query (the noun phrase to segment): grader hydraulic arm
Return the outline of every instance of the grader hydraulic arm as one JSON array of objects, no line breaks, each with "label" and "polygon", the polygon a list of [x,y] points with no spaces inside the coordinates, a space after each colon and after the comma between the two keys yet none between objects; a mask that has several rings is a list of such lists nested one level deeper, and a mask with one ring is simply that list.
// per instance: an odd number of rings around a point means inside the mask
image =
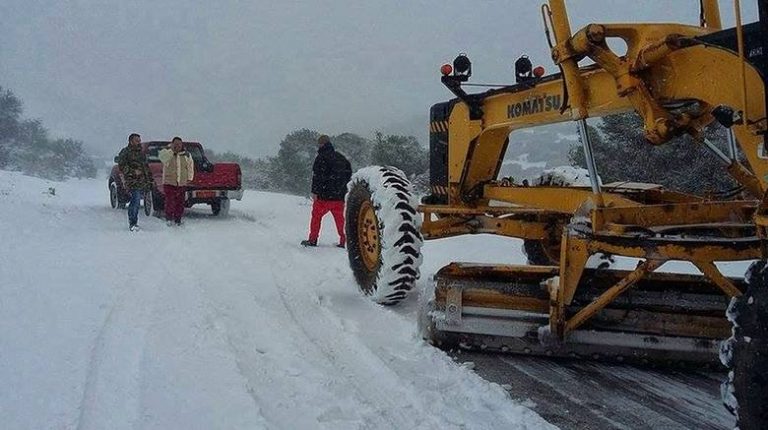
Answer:
[{"label": "grader hydraulic arm", "polygon": [[[482,199],[482,185],[495,179],[510,132],[518,129],[566,121],[580,121],[588,117],[598,117],[635,110],[643,117],[646,139],[653,144],[661,144],[678,135],[688,133],[699,139],[702,128],[728,112],[743,114],[735,124],[729,117],[736,139],[748,161],[749,169],[733,169],[734,176],[755,196],[762,197],[768,166],[763,150],[764,132],[766,127],[763,82],[759,71],[749,63],[742,74],[742,60],[727,49],[706,43],[702,38],[713,31],[707,28],[670,24],[591,24],[568,38],[567,19],[554,19],[558,43],[553,47],[553,58],[563,68],[563,73],[535,79],[526,84],[501,88],[450,102],[449,111],[440,121],[434,111],[432,130],[445,135],[437,137],[448,146],[447,187],[438,191],[448,192],[451,205],[475,202]],[[622,38],[628,46],[626,55],[620,57],[611,51],[606,42],[611,37]],[[465,75],[455,72],[442,78],[452,90],[456,88]],[[583,58],[592,59],[596,65],[579,69],[567,66]],[[742,86],[751,95],[745,101],[742,97]],[[435,110],[449,110],[441,104]],[[681,112],[680,105],[689,106]]]}]

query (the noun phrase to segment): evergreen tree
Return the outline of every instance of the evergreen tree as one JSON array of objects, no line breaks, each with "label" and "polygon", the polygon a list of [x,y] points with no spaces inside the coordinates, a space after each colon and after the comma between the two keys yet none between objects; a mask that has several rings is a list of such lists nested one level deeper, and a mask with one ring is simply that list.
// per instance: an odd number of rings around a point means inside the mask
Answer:
[{"label": "evergreen tree", "polygon": [[[312,175],[312,166],[317,153],[317,139],[321,133],[307,129],[300,129],[287,134],[281,142],[277,156],[263,159],[252,159],[229,152],[219,154],[212,151],[207,151],[208,158],[214,161],[227,161],[240,163],[244,187],[302,195],[309,195]],[[428,162],[426,149],[422,148],[413,136],[386,135],[376,133],[376,143],[352,133],[343,133],[331,137],[331,142],[336,150],[348,158],[354,170],[373,164],[392,165],[400,168],[413,179],[428,184],[427,166]]]},{"label": "evergreen tree", "polygon": [[5,167],[10,161],[10,147],[17,138],[19,131],[22,106],[21,102],[10,90],[6,90],[0,87],[0,168]]},{"label": "evergreen tree", "polygon": [[[619,181],[634,181],[660,184],[670,189],[697,194],[728,191],[736,187],[737,183],[728,175],[717,157],[687,135],[680,136],[662,145],[652,145],[644,139],[642,119],[636,113],[629,113],[603,117],[597,128],[588,125],[598,172],[604,183]],[[704,132],[705,137],[722,148],[726,141],[726,130],[718,125],[710,125]],[[574,166],[587,167],[580,141],[578,146],[572,147],[568,157]]]},{"label": "evergreen tree", "polygon": [[353,172],[360,168],[370,164],[371,150],[371,141],[352,133],[342,133],[331,137],[331,141],[337,151],[343,154],[350,162]]},{"label": "evergreen tree", "polygon": [[207,158],[213,162],[232,162],[240,165],[242,176],[242,185],[244,188],[274,191],[277,189],[271,178],[271,169],[272,171],[271,159],[254,159],[236,154],[231,152],[225,152],[220,154],[210,150],[206,150]]},{"label": "evergreen tree", "polygon": [[310,188],[312,172],[312,166],[317,150],[317,140],[319,133],[313,130],[301,129],[288,134],[281,142],[277,157],[273,161],[272,178],[279,190],[295,194],[306,195],[310,194]]},{"label": "evergreen tree", "polygon": [[394,166],[400,169],[409,177],[423,173],[427,171],[429,162],[428,155],[428,151],[420,145],[414,136],[389,135],[385,135],[377,131],[375,134],[374,144],[371,156],[371,164],[376,165],[385,165]]},{"label": "evergreen tree", "polygon": [[82,142],[71,139],[52,139],[40,120],[22,120],[23,111],[21,102],[11,91],[0,88],[0,168],[8,168],[21,171],[27,174],[57,180],[62,180],[68,177],[96,177],[96,168],[91,158],[87,156],[83,148]]}]

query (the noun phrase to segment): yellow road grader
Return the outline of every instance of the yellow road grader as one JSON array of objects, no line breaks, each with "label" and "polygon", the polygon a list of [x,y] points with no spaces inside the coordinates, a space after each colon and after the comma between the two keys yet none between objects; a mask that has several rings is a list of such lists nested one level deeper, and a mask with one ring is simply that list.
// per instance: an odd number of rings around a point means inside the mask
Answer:
[{"label": "yellow road grader", "polygon": [[[406,297],[419,277],[422,241],[468,234],[490,234],[523,239],[531,265],[452,263],[439,270],[419,319],[425,339],[440,347],[464,346],[513,353],[636,362],[715,364],[721,358],[736,369],[733,380],[741,414],[768,420],[765,403],[746,393],[768,386],[765,362],[768,316],[768,275],[764,275],[768,224],[768,150],[766,146],[766,78],[768,70],[768,5],[759,1],[760,21],[742,26],[737,0],[736,28],[722,30],[718,0],[700,0],[700,25],[664,24],[591,24],[572,34],[564,0],[551,0],[541,8],[546,36],[560,73],[547,76],[523,61],[516,72],[517,83],[470,95],[464,90],[473,66],[465,54],[441,68],[442,82],[456,98],[432,106],[430,114],[430,194],[418,202],[403,172],[391,167],[368,167],[356,173],[349,185],[346,213],[349,261],[361,291],[380,304],[394,304]],[[601,184],[585,119],[633,111],[641,116],[648,145],[661,145],[685,133],[720,158],[724,170],[706,174],[730,174],[744,189],[739,198],[727,200],[688,194],[649,184],[627,183]],[[512,130],[574,120],[578,125],[590,186],[523,185],[497,178]],[[590,267],[590,259],[602,254],[635,258],[638,262],[633,271]],[[756,260],[746,278],[724,276],[715,262]],[[704,138],[703,128],[717,121],[729,130],[726,151]],[[671,260],[690,262],[701,275],[667,273],[656,270]],[[608,44],[614,38],[626,43],[626,54],[618,55]],[[721,351],[721,341],[731,337]]]}]

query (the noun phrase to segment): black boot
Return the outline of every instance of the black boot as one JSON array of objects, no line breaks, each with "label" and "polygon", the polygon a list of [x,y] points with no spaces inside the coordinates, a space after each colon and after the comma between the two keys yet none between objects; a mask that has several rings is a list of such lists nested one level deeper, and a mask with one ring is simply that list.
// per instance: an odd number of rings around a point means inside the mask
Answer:
[{"label": "black boot", "polygon": [[315,247],[317,246],[317,242],[315,241],[308,240],[304,240],[299,243],[303,246],[308,247]]}]

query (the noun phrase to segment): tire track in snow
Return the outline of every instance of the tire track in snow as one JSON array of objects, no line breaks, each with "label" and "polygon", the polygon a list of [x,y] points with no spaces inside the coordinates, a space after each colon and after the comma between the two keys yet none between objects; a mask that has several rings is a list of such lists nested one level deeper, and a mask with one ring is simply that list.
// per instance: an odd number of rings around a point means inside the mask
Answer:
[{"label": "tire track in snow", "polygon": [[331,367],[341,368],[340,374],[344,375],[345,383],[355,394],[355,398],[372,411],[385,411],[371,418],[381,418],[381,420],[376,420],[374,428],[385,425],[385,428],[410,428],[409,424],[385,412],[399,409],[398,405],[392,404],[387,397],[381,393],[377,393],[376,398],[371,398],[370,394],[361,392],[356,382],[349,373],[350,369],[343,361],[339,355],[326,345],[321,344],[315,337],[317,333],[312,333],[308,323],[298,317],[291,300],[295,300],[295,296],[289,299],[286,290],[279,277],[272,272],[273,280],[278,289],[279,295],[283,306],[309,343],[313,345],[315,349],[323,355]]},{"label": "tire track in snow", "polygon": [[[324,374],[327,383],[337,386],[339,392],[353,392],[357,394],[351,397],[373,413],[373,416],[360,417],[354,420],[364,428],[414,428],[413,421],[402,417],[401,410],[403,405],[409,406],[413,404],[402,401],[400,407],[389,400],[389,396],[383,392],[378,392],[374,400],[370,399],[371,395],[363,392],[359,389],[360,382],[339,369],[339,363],[345,365],[345,369],[350,368],[326,347],[321,344],[317,339],[326,339],[327,335],[310,332],[309,324],[297,315],[296,306],[290,303],[298,301],[295,297],[289,298],[283,279],[286,275],[296,271],[291,269],[292,257],[286,266],[284,258],[291,256],[291,250],[275,253],[273,248],[256,247],[259,256],[268,261],[275,295],[279,298],[287,315],[298,334],[303,336],[305,340],[298,342],[299,346],[308,349],[301,354],[305,359],[312,360],[320,353],[325,358],[327,370]],[[239,233],[238,240],[244,244],[243,248],[253,251],[251,243],[267,243],[274,240],[275,235],[288,242],[287,236],[275,230],[275,226],[262,222],[249,221],[248,227],[257,226],[256,230]],[[261,381],[253,372],[253,365],[246,365],[248,357],[242,346],[236,343],[225,322],[221,328],[227,338],[230,351],[234,354],[234,359],[242,376],[247,381],[249,386],[257,386]],[[357,416],[359,411],[352,413],[341,411],[337,413],[326,409],[326,413],[348,422],[350,415]],[[276,418],[265,417],[271,424],[271,428],[291,428],[290,424],[282,423]],[[307,307],[318,308],[317,304],[312,302],[311,297],[307,295],[306,300],[299,301]],[[257,406],[262,400],[250,389],[249,393]],[[328,375],[345,374],[344,381],[337,381]],[[397,384],[392,382],[391,392],[396,392]],[[317,425],[323,426],[322,417],[318,417]],[[275,272],[274,267],[280,267],[281,275]],[[322,326],[328,326],[327,321],[322,321]],[[320,363],[312,363],[316,368]],[[300,391],[302,387],[293,387]],[[428,428],[437,428],[436,424]],[[234,245],[229,242],[228,247]],[[387,412],[381,414],[382,409]]]},{"label": "tire track in snow", "polygon": [[[269,408],[263,409],[262,404],[270,404],[274,406],[280,406],[279,402],[291,399],[304,389],[300,386],[291,386],[294,375],[283,375],[285,368],[273,365],[281,366],[285,363],[272,363],[267,359],[260,360],[261,356],[268,353],[269,348],[260,349],[246,333],[235,333],[239,327],[246,327],[245,323],[239,319],[237,315],[232,315],[225,309],[228,305],[219,301],[232,299],[218,295],[216,300],[207,300],[208,305],[213,312],[214,317],[213,326],[225,341],[226,347],[240,377],[243,381],[247,395],[251,398],[253,405],[263,420],[262,424],[268,428],[279,429],[292,429],[296,425],[306,425],[307,421],[304,416],[297,422],[287,422]],[[242,217],[235,218],[241,226],[237,227],[236,235],[232,241],[226,240],[210,244],[208,252],[223,258],[247,255],[258,260],[270,261],[274,256],[271,249],[260,247],[253,248],[252,243],[265,243],[271,240],[275,226],[248,216]],[[272,398],[262,398],[257,390],[265,383],[274,383],[274,379],[282,377],[289,379],[279,381],[283,392],[288,385],[287,397],[280,398],[278,393],[271,393]],[[193,278],[205,278],[207,272],[198,265],[190,265],[191,270],[196,272]],[[254,293],[252,284],[248,284],[245,288],[250,294]],[[210,293],[201,288],[201,293],[210,298]],[[225,237],[231,232],[227,229],[221,237]],[[251,268],[243,268],[243,273],[248,273]],[[292,319],[292,310],[285,308]],[[279,291],[275,291],[275,296],[278,296]],[[303,408],[299,413],[307,411]],[[256,250],[258,255],[253,255]],[[277,394],[278,399],[273,398]],[[300,329],[298,325],[293,325]]]},{"label": "tire track in snow", "polygon": [[[409,319],[410,315],[403,316],[401,312],[389,312],[360,298],[349,275],[349,294],[344,294],[342,309],[335,304],[330,306],[323,304],[323,296],[314,296],[311,286],[330,283],[326,287],[346,281],[342,273],[349,273],[343,251],[337,264],[328,265],[337,257],[331,258],[327,248],[297,250],[289,249],[295,237],[279,225],[273,225],[269,234],[270,242],[286,243],[285,249],[271,249],[267,255],[275,284],[284,307],[301,332],[306,344],[321,353],[333,372],[343,376],[343,386],[375,411],[379,410],[394,411],[395,416],[389,421],[380,418],[373,423],[367,420],[370,428],[476,428],[480,429],[503,428],[550,428],[547,423],[530,410],[508,400],[505,392],[499,387],[492,388],[470,371],[460,368],[443,354],[424,347],[420,342],[409,336],[406,340],[394,339],[391,344],[400,354],[389,351],[383,344],[380,351],[374,352],[360,334],[348,332],[343,315],[352,316],[352,323],[373,324],[378,328],[364,330],[368,335],[381,336],[393,318]],[[303,355],[311,357],[317,354],[309,352]],[[311,253],[305,260],[298,257]],[[308,284],[307,275],[313,276]],[[378,347],[375,339],[372,345]]]},{"label": "tire track in snow", "polygon": [[[214,316],[213,327],[221,335],[228,350],[230,358],[234,365],[238,375],[242,381],[245,388],[245,392],[252,402],[253,408],[262,421],[261,424],[274,428],[276,423],[269,420],[262,409],[260,403],[260,399],[256,395],[250,381],[243,363],[245,362],[245,355],[237,346],[230,329],[226,321],[225,313],[210,299],[206,290],[202,288],[198,287],[203,302],[207,309],[211,310]],[[267,227],[253,217],[236,210],[230,211],[230,221],[235,220],[244,227],[251,227],[251,224],[255,224],[262,230],[267,231]],[[227,251],[231,252],[231,245],[227,244],[223,251]],[[222,255],[222,252],[215,252],[216,255]],[[218,243],[220,250],[222,243]],[[199,279],[202,276],[194,276]],[[220,220],[225,222],[229,220]]]},{"label": "tire track in snow", "polygon": [[[332,273],[318,276],[312,281],[327,285],[345,281],[339,271],[344,252],[334,249],[318,249],[319,255],[305,256],[304,252],[290,249],[292,239],[278,219],[274,224],[237,219],[234,224],[217,220],[203,220],[198,224],[193,217],[183,231],[170,230],[175,248],[162,268],[175,273],[174,282],[188,286],[190,291],[179,288],[162,293],[165,300],[174,294],[187,294],[184,305],[193,306],[195,314],[210,314],[216,332],[222,339],[222,358],[231,361],[257,411],[264,420],[262,426],[278,429],[309,428],[482,428],[515,427],[508,414],[497,420],[464,418],[461,412],[471,410],[460,403],[464,398],[490,412],[502,403],[483,403],[485,399],[473,392],[466,397],[454,394],[444,396],[431,384],[428,398],[421,398],[423,387],[414,384],[408,375],[423,371],[424,366],[411,366],[409,362],[431,356],[428,351],[413,357],[408,353],[398,358],[386,350],[381,357],[355,333],[346,332],[340,308],[327,306],[307,284],[307,275],[324,272],[321,267],[331,262]],[[254,353],[253,349],[263,337],[250,333],[260,328],[248,324],[258,320],[241,313],[248,307],[242,303],[245,290],[268,298],[268,305],[278,309],[277,324],[286,323],[279,333],[298,347],[296,358],[310,363],[311,368],[298,367],[299,371],[293,374],[292,363],[274,361],[289,358],[279,346]],[[364,308],[358,315],[370,310],[377,313],[374,320],[384,324],[393,316],[357,297],[350,283],[350,297]],[[313,426],[291,426],[296,422],[307,422],[307,418],[286,419],[279,409],[287,405],[294,406],[294,414],[305,414],[315,421]],[[139,412],[158,412],[167,420],[180,412],[167,409],[144,409],[144,401],[153,399],[140,395]],[[242,272],[240,277],[221,272],[221,261]],[[155,308],[149,318],[149,326],[166,323],[155,319],[161,308]],[[262,281],[257,292],[253,283],[243,284],[244,275]],[[450,382],[439,386],[454,390],[468,387]],[[154,417],[149,421],[135,424],[158,427],[159,417]],[[149,381],[149,388],[157,395],[158,381]],[[207,273],[213,258],[220,268]],[[218,286],[234,281],[240,284],[222,289]],[[456,404],[461,405],[457,413],[445,413]],[[456,375],[460,380],[468,372],[458,369]],[[339,399],[320,390],[329,388]],[[205,240],[205,252],[200,252],[201,239]],[[446,374],[438,374],[453,379],[454,373]],[[405,363],[405,369],[391,366]],[[141,372],[141,376],[152,377],[151,373]],[[316,402],[309,399],[313,395],[320,397]],[[270,390],[280,391],[270,398]],[[448,408],[439,402],[449,400]],[[259,264],[249,264],[251,260],[258,260]],[[210,348],[210,341],[202,346]]]},{"label": "tire track in snow", "polygon": [[[121,287],[97,334],[90,354],[76,428],[80,430],[110,428],[110,429],[133,428],[139,419],[140,407],[141,365],[146,349],[145,338],[147,327],[145,316],[149,313],[145,305],[153,303],[158,290],[142,276],[131,274]],[[159,265],[152,259],[153,263],[144,269],[154,269]],[[154,270],[144,270],[139,274],[154,273]],[[128,369],[133,369],[133,373],[128,373]]]},{"label": "tire track in snow", "polygon": [[247,393],[250,398],[257,413],[263,420],[265,425],[269,425],[270,428],[276,428],[277,422],[269,420],[267,416],[263,412],[261,406],[261,400],[256,394],[251,384],[248,372],[243,363],[245,355],[237,346],[230,332],[225,323],[224,327],[216,325],[216,327],[226,340],[226,344],[231,355],[239,376],[243,381]]},{"label": "tire track in snow", "polygon": [[103,355],[106,329],[112,324],[112,318],[116,308],[124,299],[122,290],[115,301],[112,305],[101,325],[91,350],[86,374],[86,378],[83,392],[79,407],[79,412],[76,429],[79,430],[86,428],[86,423],[88,419],[88,414],[94,407],[95,400],[94,395],[98,371]]},{"label": "tire track in snow", "polygon": [[[238,351],[225,319],[227,314],[227,304],[211,296],[208,286],[213,286],[212,291],[218,291],[217,284],[222,279],[211,279],[212,272],[207,269],[206,263],[210,263],[209,257],[213,254],[227,261],[233,252],[231,240],[205,241],[205,253],[200,252],[201,238],[206,239],[211,230],[220,238],[227,238],[233,219],[238,224],[246,225],[246,221],[234,217],[213,220],[203,216],[208,224],[205,231],[198,230],[196,226],[187,225],[178,231],[176,227],[171,228],[169,233],[174,243],[174,251],[164,260],[163,269],[177,287],[177,291],[170,291],[171,295],[183,295],[185,303],[176,306],[182,306],[175,312],[182,312],[181,317],[193,320],[201,319],[205,328],[196,328],[205,332],[213,330],[219,340],[218,344],[226,349],[226,356],[243,385],[243,394],[249,399],[256,417],[250,416],[249,427],[255,425],[259,428],[269,427],[269,422],[263,411],[246,375],[243,366],[242,354]],[[192,353],[197,359],[210,353],[211,345],[197,345],[207,340],[198,338],[199,334],[195,334]],[[150,325],[163,323],[154,319]],[[196,327],[189,327],[191,331]]]},{"label": "tire track in snow", "polygon": [[[323,355],[331,366],[342,371],[337,372],[344,376],[346,386],[352,391],[356,393],[355,397],[374,412],[375,416],[366,418],[378,418],[373,428],[445,428],[446,423],[431,415],[414,414],[413,412],[431,409],[429,405],[423,403],[423,399],[404,387],[410,386],[410,380],[403,384],[400,376],[383,360],[363,345],[364,351],[354,345],[362,345],[342,328],[332,333],[323,333],[324,327],[337,326],[337,322],[322,314],[328,312],[327,308],[314,301],[308,290],[301,292],[305,294],[297,294],[287,286],[288,282],[283,279],[286,275],[293,273],[290,267],[296,267],[294,259],[281,259],[275,263],[281,271],[279,277],[272,268],[272,276],[281,298],[283,305],[293,320],[309,342]],[[419,416],[426,421],[416,423],[408,416]],[[292,285],[301,285],[300,280],[293,279]],[[315,311],[301,313],[301,309],[314,309]]]}]

